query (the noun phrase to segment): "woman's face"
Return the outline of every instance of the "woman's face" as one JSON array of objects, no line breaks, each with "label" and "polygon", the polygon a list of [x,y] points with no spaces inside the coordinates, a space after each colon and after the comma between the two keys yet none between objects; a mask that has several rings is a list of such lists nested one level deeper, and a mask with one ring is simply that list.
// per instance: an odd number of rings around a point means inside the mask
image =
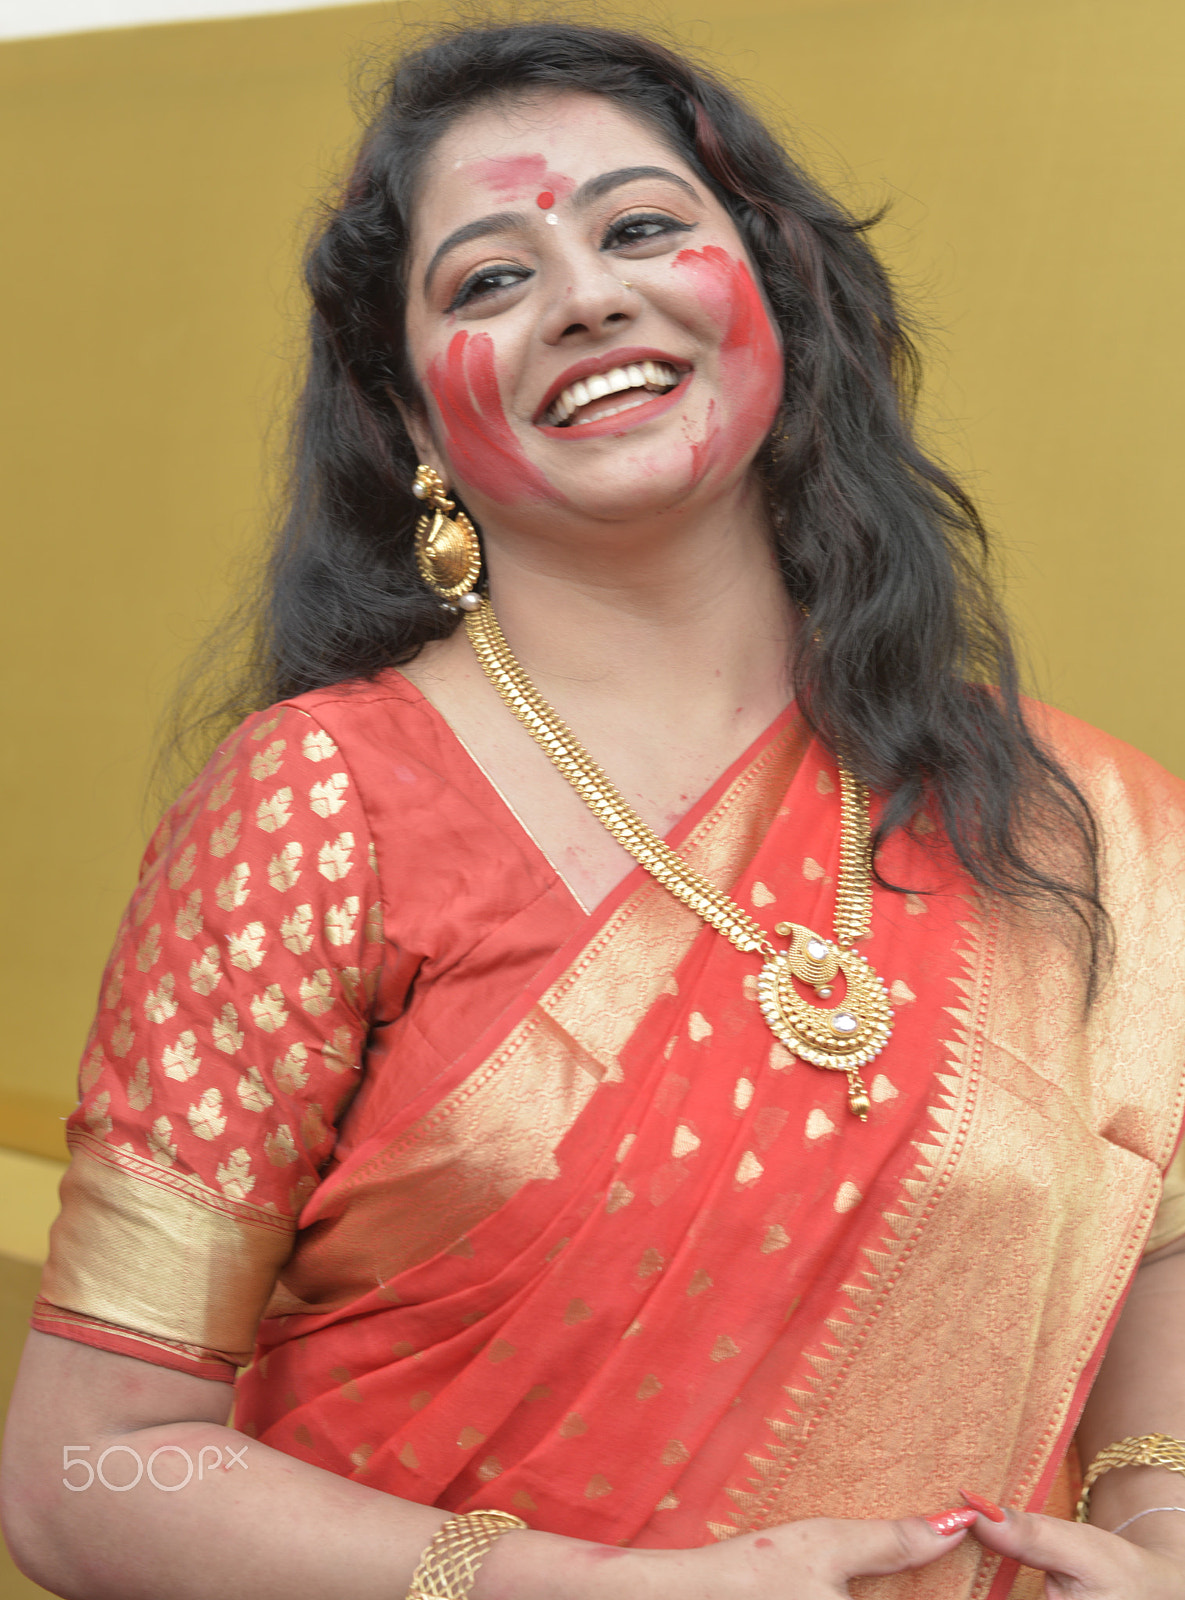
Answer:
[{"label": "woman's face", "polygon": [[479,519],[508,525],[564,510],[613,523],[707,501],[736,489],[772,423],[782,395],[782,349],[743,245],[724,207],[647,125],[600,96],[572,92],[483,107],[455,123],[436,146],[422,180],[408,286],[407,336],[410,358],[427,403],[427,416],[412,418],[413,441]]}]

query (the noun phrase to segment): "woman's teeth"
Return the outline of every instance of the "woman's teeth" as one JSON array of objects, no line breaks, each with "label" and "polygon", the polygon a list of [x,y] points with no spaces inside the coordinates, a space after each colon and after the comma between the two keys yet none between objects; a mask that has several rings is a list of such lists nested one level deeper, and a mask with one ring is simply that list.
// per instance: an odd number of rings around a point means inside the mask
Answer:
[{"label": "woman's teeth", "polygon": [[585,421],[599,420],[642,403],[641,395],[615,408],[600,408],[594,417],[572,419],[577,411],[612,394],[634,389],[655,393],[664,393],[679,383],[680,373],[665,363],[648,360],[640,363],[614,368],[602,374],[595,374],[564,389],[545,414],[544,423],[551,426],[578,426]]}]

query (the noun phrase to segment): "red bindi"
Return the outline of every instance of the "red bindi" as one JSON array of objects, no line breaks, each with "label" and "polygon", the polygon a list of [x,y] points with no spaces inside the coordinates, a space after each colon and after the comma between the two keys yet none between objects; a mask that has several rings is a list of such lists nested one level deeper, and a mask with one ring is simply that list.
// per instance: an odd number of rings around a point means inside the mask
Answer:
[{"label": "red bindi", "polygon": [[551,191],[546,190],[539,193],[536,199],[536,203],[539,208],[545,211],[551,209],[555,202],[555,196]]}]

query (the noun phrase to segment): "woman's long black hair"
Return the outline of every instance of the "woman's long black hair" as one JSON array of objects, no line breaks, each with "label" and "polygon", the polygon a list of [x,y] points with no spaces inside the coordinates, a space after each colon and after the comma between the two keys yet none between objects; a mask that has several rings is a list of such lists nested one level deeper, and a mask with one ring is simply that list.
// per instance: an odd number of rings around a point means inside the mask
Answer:
[{"label": "woman's long black hair", "polygon": [[650,124],[710,187],[729,212],[761,275],[786,351],[785,400],[778,427],[760,456],[787,593],[810,614],[792,667],[798,702],[813,728],[886,801],[876,840],[930,812],[975,882],[1007,898],[1070,910],[1089,938],[1091,986],[1108,934],[1099,894],[1098,843],[1092,811],[1072,779],[1026,724],[1007,625],[988,581],[986,531],[968,494],[918,447],[910,423],[919,365],[884,270],[863,236],[870,224],[849,214],[796,164],[734,91],[658,42],[634,34],[563,22],[529,21],[445,30],[398,62],[388,80],[344,191],[329,209],[307,258],[306,276],[313,303],[310,363],[295,425],[292,503],[271,559],[248,668],[225,714],[237,715],[304,691],[404,663],[455,626],[419,581],[413,557],[415,455],[395,403],[419,400],[403,349],[404,285],[416,189],[426,156],[449,124],[485,100],[540,91],[575,90],[603,94]]}]

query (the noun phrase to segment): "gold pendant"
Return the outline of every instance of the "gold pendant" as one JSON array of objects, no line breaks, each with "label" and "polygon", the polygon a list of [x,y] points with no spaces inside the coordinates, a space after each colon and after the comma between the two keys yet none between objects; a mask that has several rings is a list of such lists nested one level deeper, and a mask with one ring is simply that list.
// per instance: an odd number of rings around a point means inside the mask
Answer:
[{"label": "gold pendant", "polygon": [[[813,1065],[847,1074],[850,1110],[862,1121],[867,1119],[871,1104],[859,1069],[880,1054],[892,1032],[892,1011],[883,981],[864,957],[824,939],[801,924],[778,923],[776,933],[792,938],[789,950],[769,955],[758,978],[758,1001],[771,1031],[793,1052]],[[830,1009],[805,1001],[794,986],[794,977],[826,994],[837,973],[843,973],[847,988],[842,1004]]]}]

